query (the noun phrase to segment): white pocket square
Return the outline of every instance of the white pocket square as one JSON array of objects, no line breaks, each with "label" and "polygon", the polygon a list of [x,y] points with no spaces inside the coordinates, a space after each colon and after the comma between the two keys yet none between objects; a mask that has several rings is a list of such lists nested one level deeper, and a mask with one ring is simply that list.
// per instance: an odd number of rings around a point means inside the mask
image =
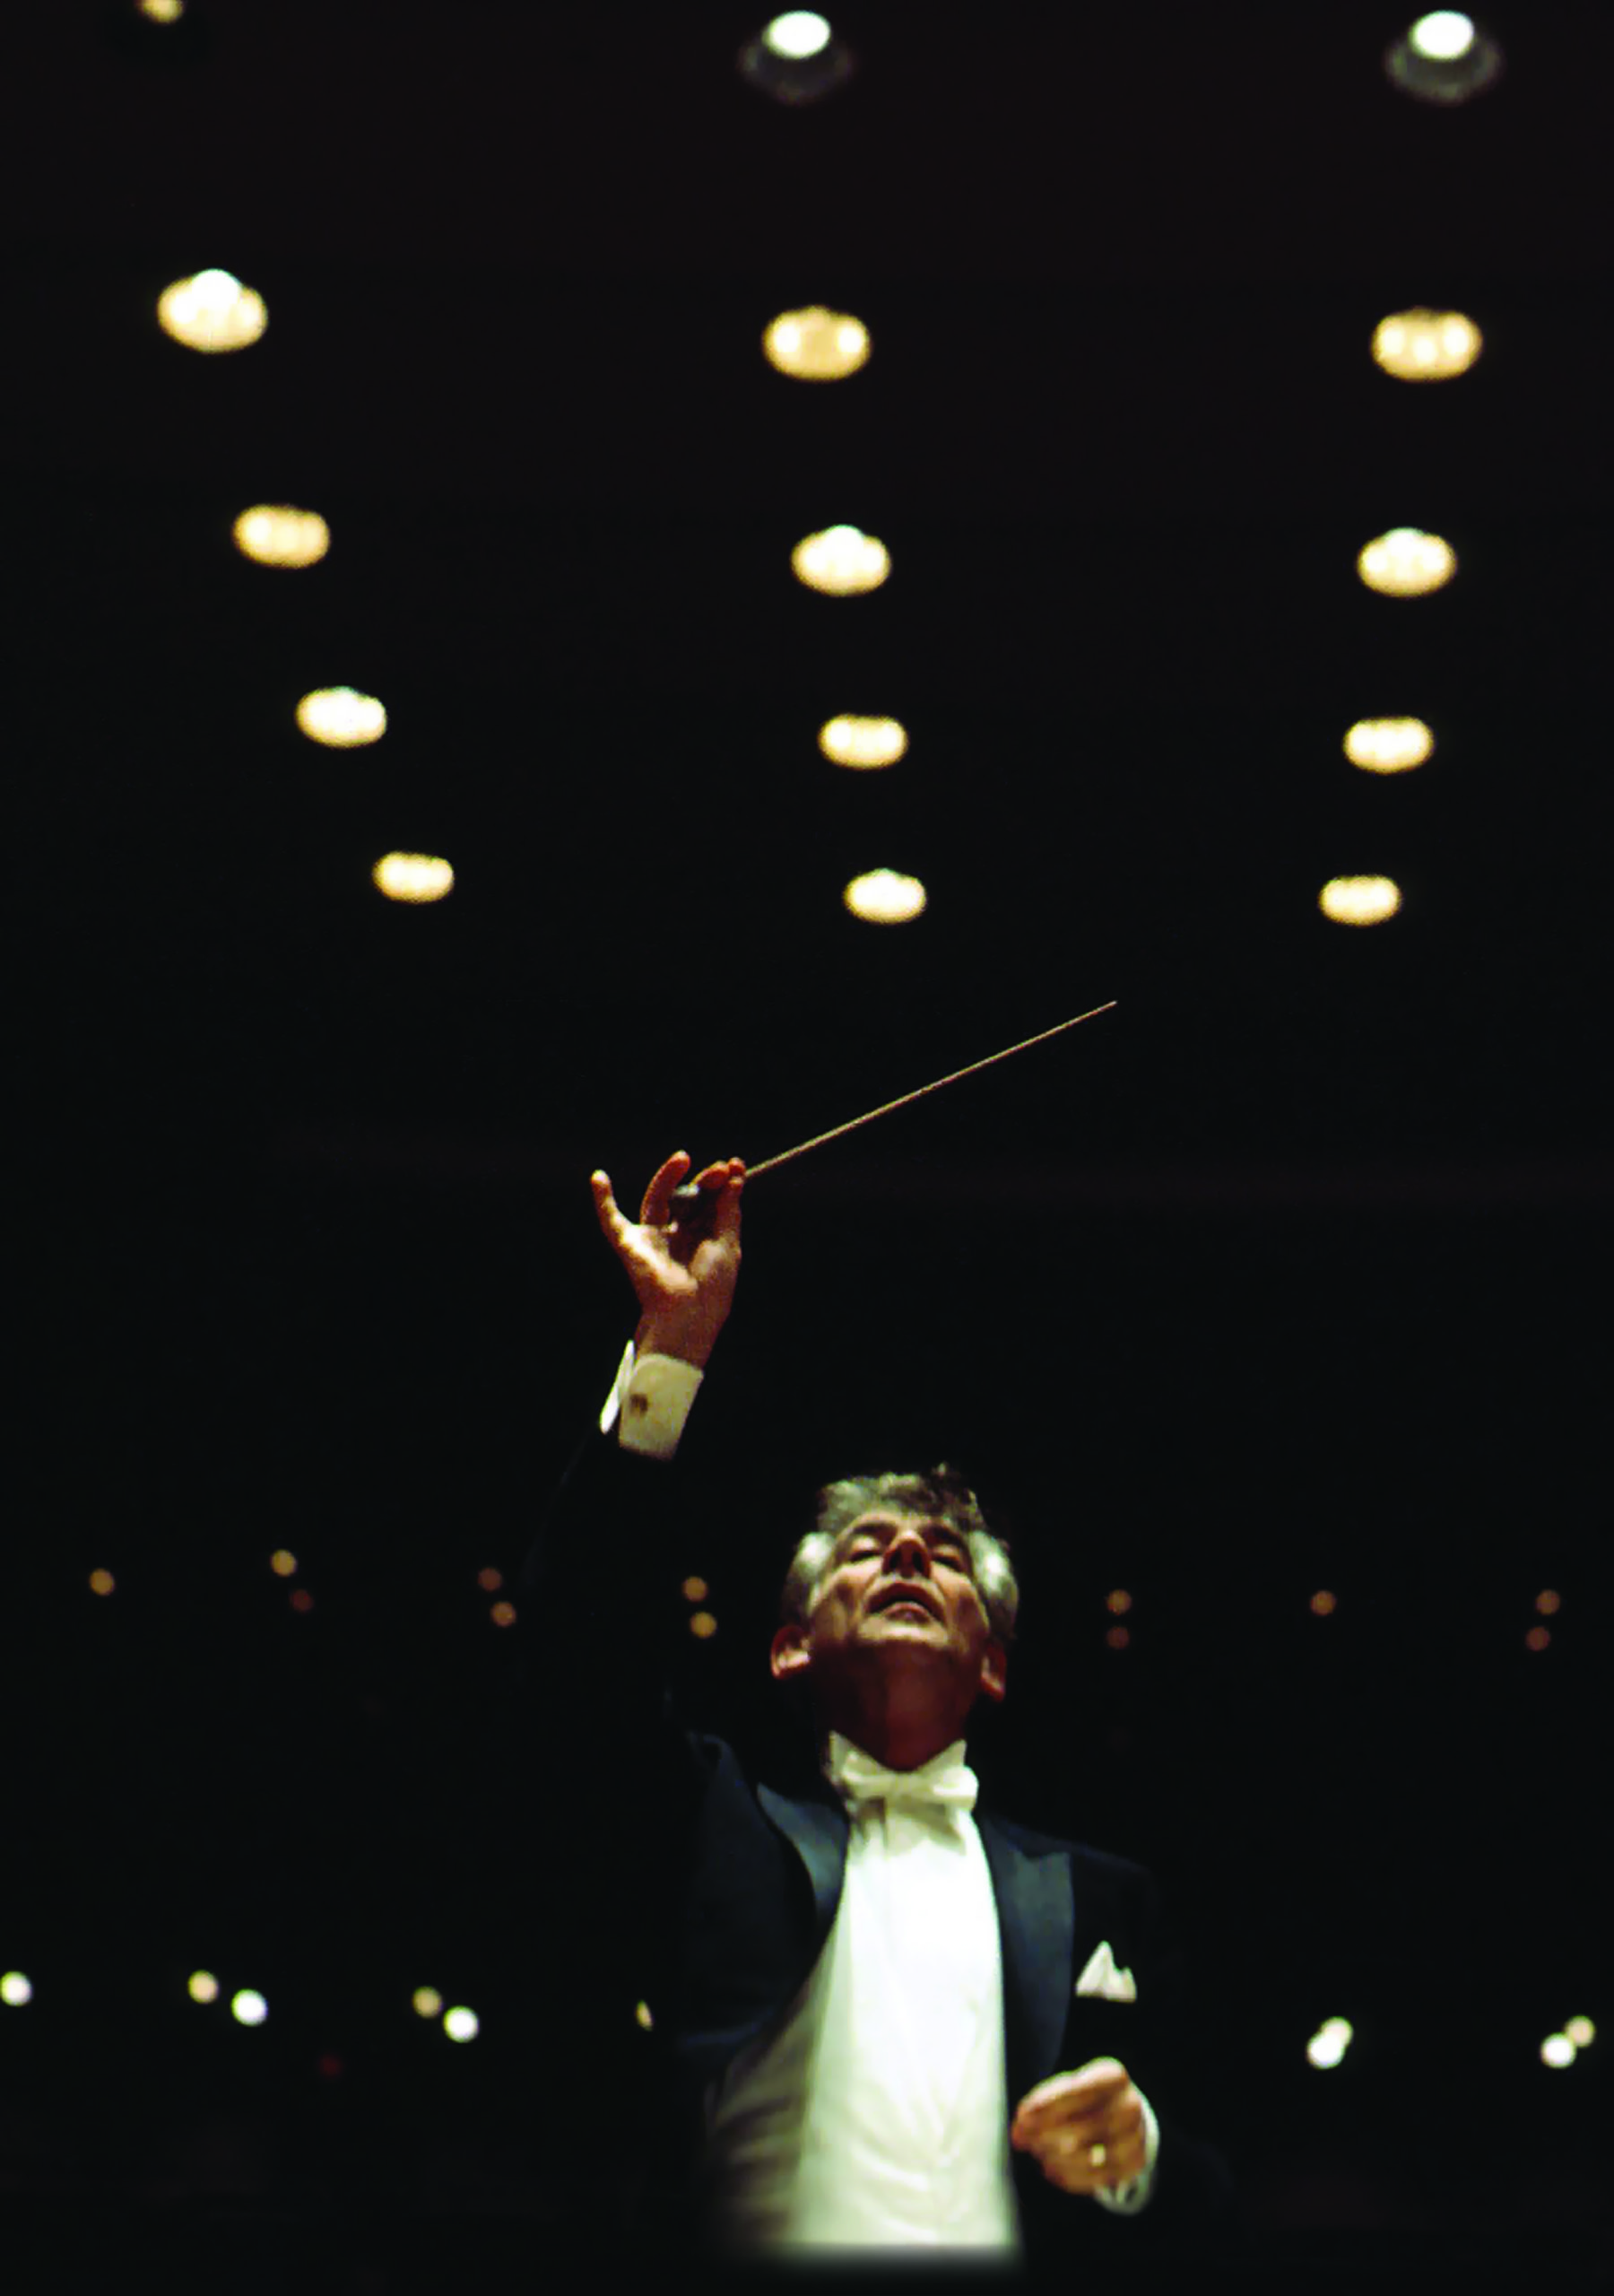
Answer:
[{"label": "white pocket square", "polygon": [[1100,1942],[1077,1982],[1074,1993],[1080,1996],[1098,1996],[1115,2000],[1135,2001],[1137,1997],[1136,1983],[1130,1969],[1117,1969],[1109,1942]]}]

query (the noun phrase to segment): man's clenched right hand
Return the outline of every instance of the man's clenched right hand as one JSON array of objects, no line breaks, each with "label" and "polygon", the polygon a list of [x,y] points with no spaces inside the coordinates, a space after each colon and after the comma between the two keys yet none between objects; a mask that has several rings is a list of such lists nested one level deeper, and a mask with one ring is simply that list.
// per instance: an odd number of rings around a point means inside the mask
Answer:
[{"label": "man's clenched right hand", "polygon": [[608,1174],[600,1170],[591,1175],[591,1186],[601,1228],[627,1272],[642,1312],[635,1340],[636,1354],[665,1353],[704,1368],[732,1307],[741,1260],[740,1227],[744,1165],[738,1157],[707,1166],[697,1184],[718,1197],[714,1210],[697,1224],[674,1222],[672,1194],[683,1181],[690,1159],[680,1151],[664,1162],[645,1190],[638,1224],[627,1221],[615,1201]]}]

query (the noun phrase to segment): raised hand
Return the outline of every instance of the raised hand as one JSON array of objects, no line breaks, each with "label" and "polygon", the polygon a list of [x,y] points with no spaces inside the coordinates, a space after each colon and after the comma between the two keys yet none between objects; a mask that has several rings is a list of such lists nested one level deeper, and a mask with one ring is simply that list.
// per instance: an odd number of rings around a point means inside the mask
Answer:
[{"label": "raised hand", "polygon": [[638,1223],[629,1222],[615,1201],[609,1176],[602,1170],[591,1174],[591,1187],[602,1230],[628,1274],[642,1312],[635,1344],[638,1353],[665,1352],[704,1368],[732,1306],[742,1257],[740,1234],[744,1163],[737,1157],[707,1166],[697,1184],[716,1199],[715,1207],[702,1206],[709,1217],[679,1222],[671,1202],[672,1192],[684,1179],[690,1160],[681,1150],[666,1160],[645,1190]]}]

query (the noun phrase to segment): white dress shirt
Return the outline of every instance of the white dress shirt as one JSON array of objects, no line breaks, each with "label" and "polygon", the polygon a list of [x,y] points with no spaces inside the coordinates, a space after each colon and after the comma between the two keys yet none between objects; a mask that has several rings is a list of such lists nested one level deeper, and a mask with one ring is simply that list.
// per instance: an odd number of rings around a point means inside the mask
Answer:
[{"label": "white dress shirt", "polygon": [[[952,1805],[851,1797],[835,1777],[851,1743],[831,1730],[822,1769],[846,1805],[850,1827],[842,1895],[829,1936],[805,1983],[769,2031],[735,2057],[707,2092],[707,2164],[721,2220],[742,2253],[803,2248],[938,2247],[1002,2251],[1008,2263],[1023,2255],[1009,2138],[1000,1941],[991,1874],[972,1812]],[[599,1423],[628,1449],[671,1459],[704,1374],[665,1356],[636,1357],[630,1341]],[[1137,2179],[1094,2196],[1109,2210],[1132,2214],[1148,2202],[1158,2144],[1158,2123],[1145,2100],[1146,2167]],[[964,1762],[962,1738],[924,1767],[939,1770]]]}]

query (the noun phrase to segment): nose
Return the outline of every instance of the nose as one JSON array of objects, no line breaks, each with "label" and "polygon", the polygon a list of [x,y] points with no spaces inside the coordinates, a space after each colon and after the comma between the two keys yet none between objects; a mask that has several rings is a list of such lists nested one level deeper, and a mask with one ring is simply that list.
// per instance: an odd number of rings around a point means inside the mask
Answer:
[{"label": "nose", "polygon": [[905,1525],[896,1530],[888,1543],[887,1554],[889,1561],[917,1561],[924,1565],[928,1565],[928,1550],[925,1539],[917,1526]]},{"label": "nose", "polygon": [[887,1545],[883,1577],[916,1577],[928,1581],[931,1575],[930,1555],[926,1541],[917,1528],[904,1528],[894,1535]]}]

